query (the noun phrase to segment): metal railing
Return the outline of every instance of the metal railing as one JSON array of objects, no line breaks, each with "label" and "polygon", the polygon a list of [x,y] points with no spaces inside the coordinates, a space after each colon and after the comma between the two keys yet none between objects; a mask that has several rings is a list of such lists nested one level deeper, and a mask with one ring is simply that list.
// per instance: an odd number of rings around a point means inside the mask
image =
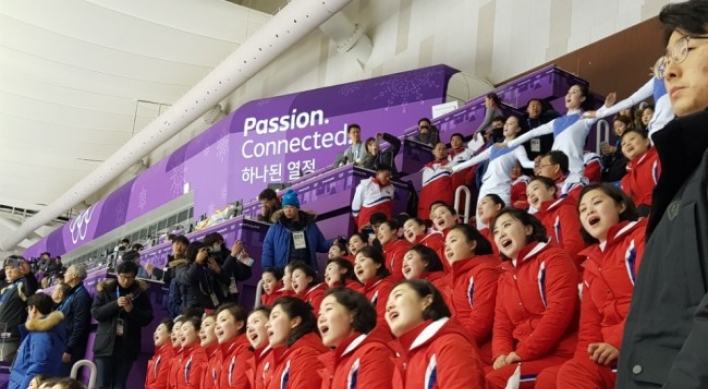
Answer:
[{"label": "metal railing", "polygon": [[461,193],[464,192],[465,194],[465,209],[463,217],[463,223],[467,224],[470,218],[471,204],[471,198],[472,200],[471,191],[466,186],[461,185],[456,188],[455,192],[454,203],[454,207],[458,214],[459,215],[461,197]]}]

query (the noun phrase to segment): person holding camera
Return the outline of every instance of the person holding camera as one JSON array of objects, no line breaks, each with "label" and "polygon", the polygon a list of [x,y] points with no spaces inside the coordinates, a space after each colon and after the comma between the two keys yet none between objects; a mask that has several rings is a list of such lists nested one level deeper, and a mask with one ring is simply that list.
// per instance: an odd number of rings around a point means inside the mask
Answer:
[{"label": "person holding camera", "polygon": [[230,275],[223,271],[216,258],[210,254],[208,246],[202,242],[194,241],[189,244],[186,254],[188,265],[186,271],[181,272],[175,280],[179,283],[183,292],[183,303],[182,308],[196,308],[203,312],[204,309],[215,309],[221,302],[225,302],[228,296],[224,295],[221,285],[229,285],[230,281]]},{"label": "person holding camera", "polygon": [[134,262],[128,261],[120,264],[117,269],[117,279],[110,279],[99,283],[97,288],[98,292],[91,308],[91,314],[99,322],[94,347],[94,357],[97,369],[97,386],[104,389],[124,389],[133,363],[137,358],[140,351],[142,327],[148,326],[153,319],[153,310],[146,291],[148,287],[144,281],[136,280],[137,266]]}]

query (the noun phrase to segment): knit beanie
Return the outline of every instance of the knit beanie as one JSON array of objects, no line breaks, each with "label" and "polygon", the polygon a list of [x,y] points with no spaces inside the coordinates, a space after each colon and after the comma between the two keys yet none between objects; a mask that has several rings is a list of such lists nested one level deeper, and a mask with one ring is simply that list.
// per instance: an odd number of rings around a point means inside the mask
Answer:
[{"label": "knit beanie", "polygon": [[297,195],[297,193],[291,189],[290,189],[283,195],[281,204],[284,207],[288,205],[300,208],[300,204]]}]

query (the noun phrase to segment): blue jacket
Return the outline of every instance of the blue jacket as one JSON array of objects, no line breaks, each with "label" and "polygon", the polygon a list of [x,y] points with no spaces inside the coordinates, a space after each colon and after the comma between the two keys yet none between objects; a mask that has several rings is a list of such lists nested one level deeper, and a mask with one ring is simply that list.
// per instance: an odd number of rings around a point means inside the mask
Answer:
[{"label": "blue jacket", "polygon": [[92,298],[82,283],[80,283],[71,289],[68,295],[58,308],[64,315],[64,323],[67,330],[67,339],[65,347],[65,352],[72,355],[72,361],[76,361],[80,359],[85,355],[86,347],[90,330]]},{"label": "blue jacket", "polygon": [[42,374],[53,376],[57,376],[62,363],[61,359],[65,350],[66,332],[65,324],[63,323],[64,315],[59,311],[55,311],[45,316],[29,320],[26,324],[20,326],[22,341],[15,360],[11,369],[9,389],[24,389],[28,387],[30,382],[35,375]]},{"label": "blue jacket", "polygon": [[[283,268],[290,262],[290,254],[292,239],[292,231],[285,225],[281,219],[284,218],[283,211],[279,210],[273,215],[272,219],[274,223],[267,232],[263,245],[262,258],[262,269],[275,266]],[[306,241],[310,256],[310,264],[317,272],[318,266],[316,256],[316,252],[327,253],[333,241],[325,239],[315,222],[315,215],[301,211],[299,211],[299,218],[306,221],[306,225],[304,230]]]}]

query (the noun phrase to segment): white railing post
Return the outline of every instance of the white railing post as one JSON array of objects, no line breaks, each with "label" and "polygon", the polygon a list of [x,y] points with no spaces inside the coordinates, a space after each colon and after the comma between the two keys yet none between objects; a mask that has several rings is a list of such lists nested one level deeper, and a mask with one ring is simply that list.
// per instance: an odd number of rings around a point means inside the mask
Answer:
[{"label": "white railing post", "polygon": [[463,192],[465,193],[465,211],[463,217],[463,221],[466,225],[470,219],[471,197],[471,192],[468,187],[464,185],[460,185],[455,189],[454,206],[455,210],[459,213],[460,207],[460,193]]}]

